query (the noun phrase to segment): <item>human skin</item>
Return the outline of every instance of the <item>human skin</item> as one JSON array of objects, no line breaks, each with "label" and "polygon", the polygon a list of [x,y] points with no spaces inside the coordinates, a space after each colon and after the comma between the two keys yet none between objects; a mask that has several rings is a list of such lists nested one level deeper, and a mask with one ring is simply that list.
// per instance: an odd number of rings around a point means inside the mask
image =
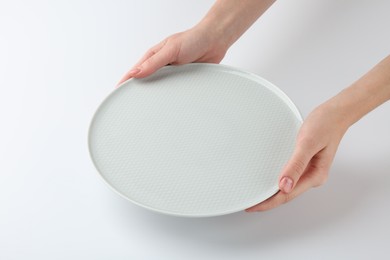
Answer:
[{"label": "human skin", "polygon": [[275,195],[267,200],[246,210],[248,212],[269,210],[289,201],[311,188],[322,185],[327,179],[328,173],[340,142],[348,128],[368,113],[390,99],[390,56],[388,56],[378,64],[361,78],[332,98],[319,106],[313,111],[309,115],[305,120],[299,132],[294,153],[282,171],[279,184],[280,191]]},{"label": "human skin", "polygon": [[118,85],[131,78],[142,78],[150,75],[160,68],[166,65],[171,64],[179,65],[194,62],[218,63],[222,60],[230,46],[276,1],[274,0],[217,0],[203,19],[191,29],[170,36],[148,50],[142,58],[134,65],[132,69],[125,74],[119,82]]},{"label": "human skin", "polygon": [[[279,192],[270,198],[246,210],[248,212],[269,210],[290,201],[311,188],[319,186],[325,183],[332,163],[340,142],[348,128],[365,115],[383,103],[390,99],[390,56],[388,56],[356,82],[313,110],[305,120],[298,134],[294,153],[281,172],[279,180]],[[147,51],[143,57],[136,63],[132,69],[123,76],[118,85],[131,78],[142,78],[150,75],[163,66],[170,64],[184,64],[194,62],[218,63],[222,60],[230,46],[273,4],[274,0],[217,0],[211,9],[199,23],[189,30],[170,36]]]}]

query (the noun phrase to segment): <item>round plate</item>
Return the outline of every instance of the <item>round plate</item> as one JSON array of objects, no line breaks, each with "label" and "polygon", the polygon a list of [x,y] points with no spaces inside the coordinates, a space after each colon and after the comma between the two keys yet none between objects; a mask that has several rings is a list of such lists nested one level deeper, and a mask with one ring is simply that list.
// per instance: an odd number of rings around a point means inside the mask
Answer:
[{"label": "round plate", "polygon": [[278,178],[282,168],[293,152],[296,136],[302,121],[299,111],[288,97],[279,89],[267,81],[255,75],[228,66],[209,64],[190,64],[179,66],[167,66],[145,79],[132,79],[126,82],[105,99],[94,116],[89,130],[89,148],[92,159],[101,176],[115,191],[136,204],[155,211],[172,215],[197,217],[222,215],[243,210],[268,198],[278,191]]}]

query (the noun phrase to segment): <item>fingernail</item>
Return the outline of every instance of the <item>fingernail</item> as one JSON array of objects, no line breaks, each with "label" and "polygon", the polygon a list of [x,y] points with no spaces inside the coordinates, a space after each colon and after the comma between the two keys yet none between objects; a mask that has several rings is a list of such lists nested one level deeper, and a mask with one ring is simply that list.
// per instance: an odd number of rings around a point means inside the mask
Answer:
[{"label": "fingernail", "polygon": [[130,75],[128,76],[133,76],[137,74],[141,71],[139,68],[135,68],[135,69],[130,70],[128,74]]},{"label": "fingernail", "polygon": [[281,188],[283,192],[288,193],[292,190],[293,184],[293,180],[291,178],[287,177],[283,177],[280,183]]}]

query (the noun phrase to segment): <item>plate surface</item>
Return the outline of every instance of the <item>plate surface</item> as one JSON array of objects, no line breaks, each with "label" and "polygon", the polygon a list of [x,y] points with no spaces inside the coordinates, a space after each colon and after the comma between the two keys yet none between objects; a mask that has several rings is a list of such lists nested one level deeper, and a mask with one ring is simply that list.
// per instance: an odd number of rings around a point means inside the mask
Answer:
[{"label": "plate surface", "polygon": [[268,198],[278,191],[278,178],[282,168],[292,154],[296,136],[302,121],[299,111],[288,97],[279,89],[267,81],[255,75],[227,66],[211,64],[189,64],[180,66],[166,66],[146,79],[132,79],[126,82],[105,99],[95,114],[89,130],[89,148],[91,157],[99,173],[112,188],[124,197],[136,204],[155,211],[172,215],[197,217],[222,215],[243,210]]}]

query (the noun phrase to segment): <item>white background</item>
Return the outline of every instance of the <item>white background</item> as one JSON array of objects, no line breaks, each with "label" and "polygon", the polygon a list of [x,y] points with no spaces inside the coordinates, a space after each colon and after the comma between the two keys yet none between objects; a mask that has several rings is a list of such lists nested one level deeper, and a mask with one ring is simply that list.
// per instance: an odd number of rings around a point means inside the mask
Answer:
[{"label": "white background", "polygon": [[[113,193],[98,177],[89,157],[87,147],[87,131],[91,117],[102,99],[109,94],[120,77],[150,47],[170,34],[189,28],[199,20],[212,4],[212,0],[184,1],[179,0],[149,1],[8,1],[0,1],[0,259],[273,259],[382,259],[388,257],[390,206],[390,104],[386,103],[352,127],[342,142],[326,185],[308,192],[293,202],[268,212],[251,214],[243,212],[220,217],[196,219],[165,216],[137,207]],[[390,1],[280,0],[231,48],[223,63],[254,72],[273,82],[289,95],[305,116],[314,108],[350,84],[390,53],[389,15]]]}]

